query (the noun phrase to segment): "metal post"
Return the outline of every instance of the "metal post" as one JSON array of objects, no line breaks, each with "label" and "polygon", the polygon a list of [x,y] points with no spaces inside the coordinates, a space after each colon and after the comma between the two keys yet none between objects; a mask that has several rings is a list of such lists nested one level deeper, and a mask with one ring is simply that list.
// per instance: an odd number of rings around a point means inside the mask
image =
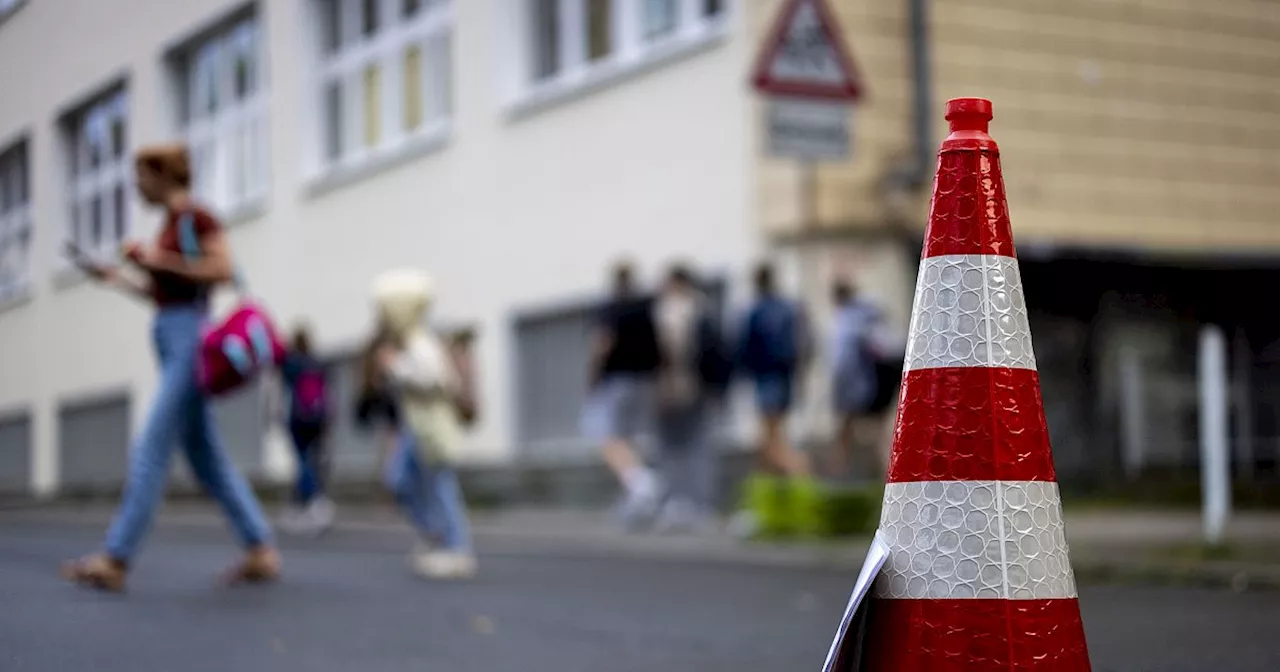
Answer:
[{"label": "metal post", "polygon": [[1221,544],[1230,510],[1230,483],[1228,437],[1228,403],[1226,341],[1222,328],[1212,324],[1202,327],[1199,346],[1199,373],[1201,470],[1204,535],[1205,543],[1216,546]]},{"label": "metal post", "polygon": [[1140,355],[1134,346],[1126,345],[1121,353],[1121,421],[1123,441],[1123,465],[1125,477],[1129,480],[1134,480],[1140,475],[1144,461],[1144,449],[1147,441],[1146,437],[1143,371]]}]

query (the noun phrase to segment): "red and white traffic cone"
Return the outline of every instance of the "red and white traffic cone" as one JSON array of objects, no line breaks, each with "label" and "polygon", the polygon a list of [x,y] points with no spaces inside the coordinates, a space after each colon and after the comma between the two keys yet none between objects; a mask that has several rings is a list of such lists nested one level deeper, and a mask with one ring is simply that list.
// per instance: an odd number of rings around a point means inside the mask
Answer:
[{"label": "red and white traffic cone", "polygon": [[952,131],[942,144],[912,315],[901,396],[880,525],[880,538],[888,547],[888,557],[873,586],[863,641],[862,669],[877,672],[931,672],[996,670],[1089,671],[1090,667],[1068,549],[1021,280],[1010,228],[998,147],[987,132],[993,109],[989,100],[966,98],[948,101],[946,117]]}]

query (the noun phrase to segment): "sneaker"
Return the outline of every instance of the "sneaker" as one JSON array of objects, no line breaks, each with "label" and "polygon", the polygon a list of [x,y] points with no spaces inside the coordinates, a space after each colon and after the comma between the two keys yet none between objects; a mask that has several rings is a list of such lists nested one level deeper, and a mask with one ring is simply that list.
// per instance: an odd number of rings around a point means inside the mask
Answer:
[{"label": "sneaker", "polygon": [[624,496],[618,507],[617,513],[625,528],[631,531],[637,530],[650,523],[658,512],[661,502],[661,498],[656,487],[628,491]]},{"label": "sneaker", "polygon": [[474,555],[468,552],[432,550],[423,550],[419,548],[412,557],[411,563],[414,571],[425,578],[436,579],[463,579],[473,577],[477,570],[477,563]]},{"label": "sneaker", "polygon": [[312,534],[321,534],[331,529],[336,517],[336,507],[331,500],[323,496],[317,496],[308,507],[306,513]]},{"label": "sneaker", "polygon": [[681,499],[669,499],[662,507],[658,515],[654,529],[660,533],[687,533],[700,534],[713,532],[715,528],[714,517],[701,507],[689,501]]}]

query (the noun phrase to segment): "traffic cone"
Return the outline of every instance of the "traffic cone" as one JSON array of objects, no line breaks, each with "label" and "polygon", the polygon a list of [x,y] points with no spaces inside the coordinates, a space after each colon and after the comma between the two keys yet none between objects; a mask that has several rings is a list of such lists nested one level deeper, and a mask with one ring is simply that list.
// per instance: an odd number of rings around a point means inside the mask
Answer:
[{"label": "traffic cone", "polygon": [[948,101],[946,112],[951,134],[942,142],[915,296],[898,414],[878,533],[889,554],[872,587],[863,631],[860,669],[874,672],[1089,671],[1090,666],[1067,545],[1020,275],[1014,249],[997,146],[987,132],[993,109],[988,99],[964,98]]}]

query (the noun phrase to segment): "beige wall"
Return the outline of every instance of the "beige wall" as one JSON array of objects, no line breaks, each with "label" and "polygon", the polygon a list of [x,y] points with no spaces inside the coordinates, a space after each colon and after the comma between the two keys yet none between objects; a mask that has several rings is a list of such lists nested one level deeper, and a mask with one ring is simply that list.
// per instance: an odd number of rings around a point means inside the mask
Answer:
[{"label": "beige wall", "polygon": [[[1263,0],[949,0],[931,3],[937,143],[945,129],[941,108],[948,97],[976,95],[993,99],[996,115],[992,131],[1002,148],[1010,205],[1017,239],[1165,249],[1219,250],[1280,248],[1280,188],[1280,49],[1280,4]],[[824,169],[819,214],[827,225],[881,225],[888,210],[875,185],[893,158],[908,151],[910,83],[906,48],[905,0],[832,0],[869,87],[868,101],[857,110],[854,162]],[[796,223],[795,169],[784,162],[764,161],[760,171],[762,212],[769,230],[787,229]],[[758,26],[762,28],[782,3],[762,3]]]}]

